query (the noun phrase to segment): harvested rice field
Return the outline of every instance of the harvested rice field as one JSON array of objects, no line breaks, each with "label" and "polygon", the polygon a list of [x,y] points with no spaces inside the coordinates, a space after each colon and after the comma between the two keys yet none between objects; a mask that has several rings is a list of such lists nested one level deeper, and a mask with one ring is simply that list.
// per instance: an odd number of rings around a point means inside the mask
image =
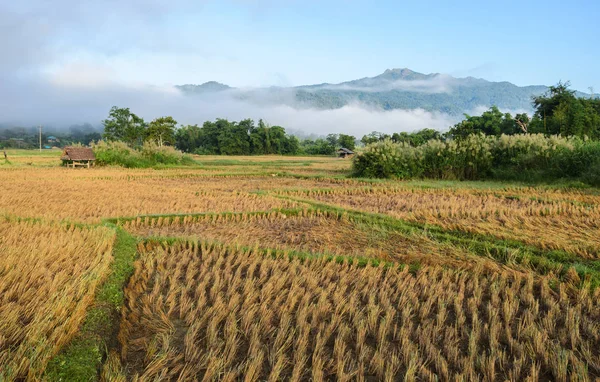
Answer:
[{"label": "harvested rice field", "polygon": [[556,185],[528,185],[493,182],[389,181],[350,178],[350,160],[321,157],[238,157],[196,156],[194,165],[151,169],[107,167],[68,169],[58,166],[58,152],[8,151],[11,161],[0,166],[0,381],[186,381],[190,380],[259,381],[394,381],[475,380],[498,381],[594,381],[600,377],[600,190]]},{"label": "harvested rice field", "polygon": [[387,214],[396,218],[408,221],[439,226],[449,230],[465,231],[519,241],[546,249],[564,250],[586,258],[597,259],[600,255],[600,197],[596,195],[582,195],[577,192],[572,194],[540,192],[537,198],[532,190],[528,189],[521,193],[517,190],[501,193],[494,190],[490,191],[457,189],[422,189],[358,188],[358,189],[299,191],[296,196],[330,204],[344,208]]},{"label": "harvested rice field", "polygon": [[148,237],[178,237],[198,239],[249,247],[270,248],[288,251],[300,251],[309,253],[374,259],[391,262],[446,265],[458,268],[487,267],[493,272],[500,269],[497,263],[488,261],[477,256],[466,249],[450,245],[443,245],[420,233],[406,234],[387,227],[375,225],[333,212],[314,210],[297,210],[293,211],[254,214],[183,216],[179,216],[172,219],[146,217],[124,222],[122,227],[137,236]]},{"label": "harvested rice field", "polygon": [[96,288],[108,275],[115,234],[109,228],[81,228],[69,225],[26,221],[13,221],[0,217],[0,380],[34,380],[40,377],[51,357],[74,336],[86,313],[86,309],[93,301]]},{"label": "harvested rice field", "polygon": [[237,251],[195,242],[164,246],[149,244],[140,248],[141,256],[126,291],[127,301],[119,334],[122,347],[120,358],[128,368],[111,365],[111,371],[136,380],[271,380],[459,380],[571,380],[600,371],[597,295],[576,291],[573,299],[568,297],[570,286],[563,283],[555,293],[550,287],[548,278],[535,279],[532,275],[520,276],[499,272],[492,276],[483,276],[476,271],[458,272],[437,266],[425,267],[412,274],[405,268],[364,267],[316,259],[306,261],[268,258],[250,251]]}]

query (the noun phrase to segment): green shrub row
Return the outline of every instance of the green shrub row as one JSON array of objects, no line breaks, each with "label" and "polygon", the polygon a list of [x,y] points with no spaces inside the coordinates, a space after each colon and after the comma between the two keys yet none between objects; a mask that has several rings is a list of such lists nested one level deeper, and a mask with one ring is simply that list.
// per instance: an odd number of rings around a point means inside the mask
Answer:
[{"label": "green shrub row", "polygon": [[368,145],[363,152],[353,159],[354,176],[374,178],[423,178],[469,180],[490,179],[535,180],[575,179],[596,186],[600,185],[600,142],[554,136],[545,136],[541,134],[488,136],[476,133],[463,139],[450,141],[432,140],[416,148],[405,143],[397,143],[387,140]]},{"label": "green shrub row", "polygon": [[159,146],[151,142],[147,142],[138,149],[133,149],[123,142],[117,141],[100,141],[92,145],[96,158],[96,163],[101,166],[106,165],[116,165],[131,168],[142,168],[153,167],[159,165],[181,165],[192,164],[193,160],[188,156],[170,146]]}]

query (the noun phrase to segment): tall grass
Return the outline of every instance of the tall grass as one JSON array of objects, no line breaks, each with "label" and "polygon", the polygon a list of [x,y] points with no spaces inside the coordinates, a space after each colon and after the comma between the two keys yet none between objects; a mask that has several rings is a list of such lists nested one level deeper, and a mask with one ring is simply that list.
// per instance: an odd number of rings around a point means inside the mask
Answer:
[{"label": "tall grass", "polygon": [[485,179],[540,180],[575,179],[594,185],[600,185],[600,142],[591,141],[538,134],[529,135],[497,136],[471,135],[464,139],[448,141],[432,140],[418,147],[413,147],[404,143],[394,143],[388,140],[371,144],[352,161],[355,176],[382,178],[424,178],[470,180]]},{"label": "tall grass", "polygon": [[195,162],[190,157],[170,146],[159,146],[154,143],[146,142],[139,150],[133,149],[122,142],[116,141],[100,141],[92,145],[96,156],[98,165],[116,165],[131,168],[144,168],[153,167],[159,165],[185,165],[192,164]]}]

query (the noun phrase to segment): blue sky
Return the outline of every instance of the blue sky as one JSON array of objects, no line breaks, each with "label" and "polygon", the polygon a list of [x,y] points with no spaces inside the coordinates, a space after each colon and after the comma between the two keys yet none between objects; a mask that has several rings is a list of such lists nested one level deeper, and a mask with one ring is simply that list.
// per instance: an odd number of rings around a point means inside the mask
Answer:
[{"label": "blue sky", "polygon": [[0,48],[10,56],[0,67],[4,71],[23,77],[33,74],[47,76],[58,82],[75,81],[92,85],[108,81],[123,83],[167,84],[198,83],[214,80],[236,86],[296,85],[327,82],[338,82],[379,74],[387,68],[407,67],[423,73],[438,72],[459,76],[474,76],[496,81],[509,81],[519,85],[536,84],[553,84],[560,80],[570,80],[574,88],[585,91],[590,85],[600,90],[598,39],[600,35],[600,1],[506,1],[489,3],[477,1],[288,1],[252,0],[222,1],[145,0],[122,1],[26,0],[19,3],[0,5]]}]

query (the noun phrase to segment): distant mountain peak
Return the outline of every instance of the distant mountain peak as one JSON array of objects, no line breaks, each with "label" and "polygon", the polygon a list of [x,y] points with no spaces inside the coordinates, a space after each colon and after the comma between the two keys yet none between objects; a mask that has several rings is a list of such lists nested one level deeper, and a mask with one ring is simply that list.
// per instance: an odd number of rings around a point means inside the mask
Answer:
[{"label": "distant mountain peak", "polygon": [[387,69],[381,74],[373,78],[376,79],[394,80],[423,80],[428,79],[434,77],[438,75],[437,73],[433,74],[425,74],[414,71],[408,68],[393,68],[391,69]]},{"label": "distant mountain peak", "polygon": [[421,74],[413,71],[411,69],[405,68],[392,68],[390,69],[386,69],[384,73],[382,74],[395,74],[402,75],[402,76],[414,74],[414,73]]},{"label": "distant mountain peak", "polygon": [[233,88],[225,84],[220,83],[216,81],[209,81],[200,85],[193,84],[177,85],[175,87],[186,93],[198,93],[215,92],[228,90]]}]

